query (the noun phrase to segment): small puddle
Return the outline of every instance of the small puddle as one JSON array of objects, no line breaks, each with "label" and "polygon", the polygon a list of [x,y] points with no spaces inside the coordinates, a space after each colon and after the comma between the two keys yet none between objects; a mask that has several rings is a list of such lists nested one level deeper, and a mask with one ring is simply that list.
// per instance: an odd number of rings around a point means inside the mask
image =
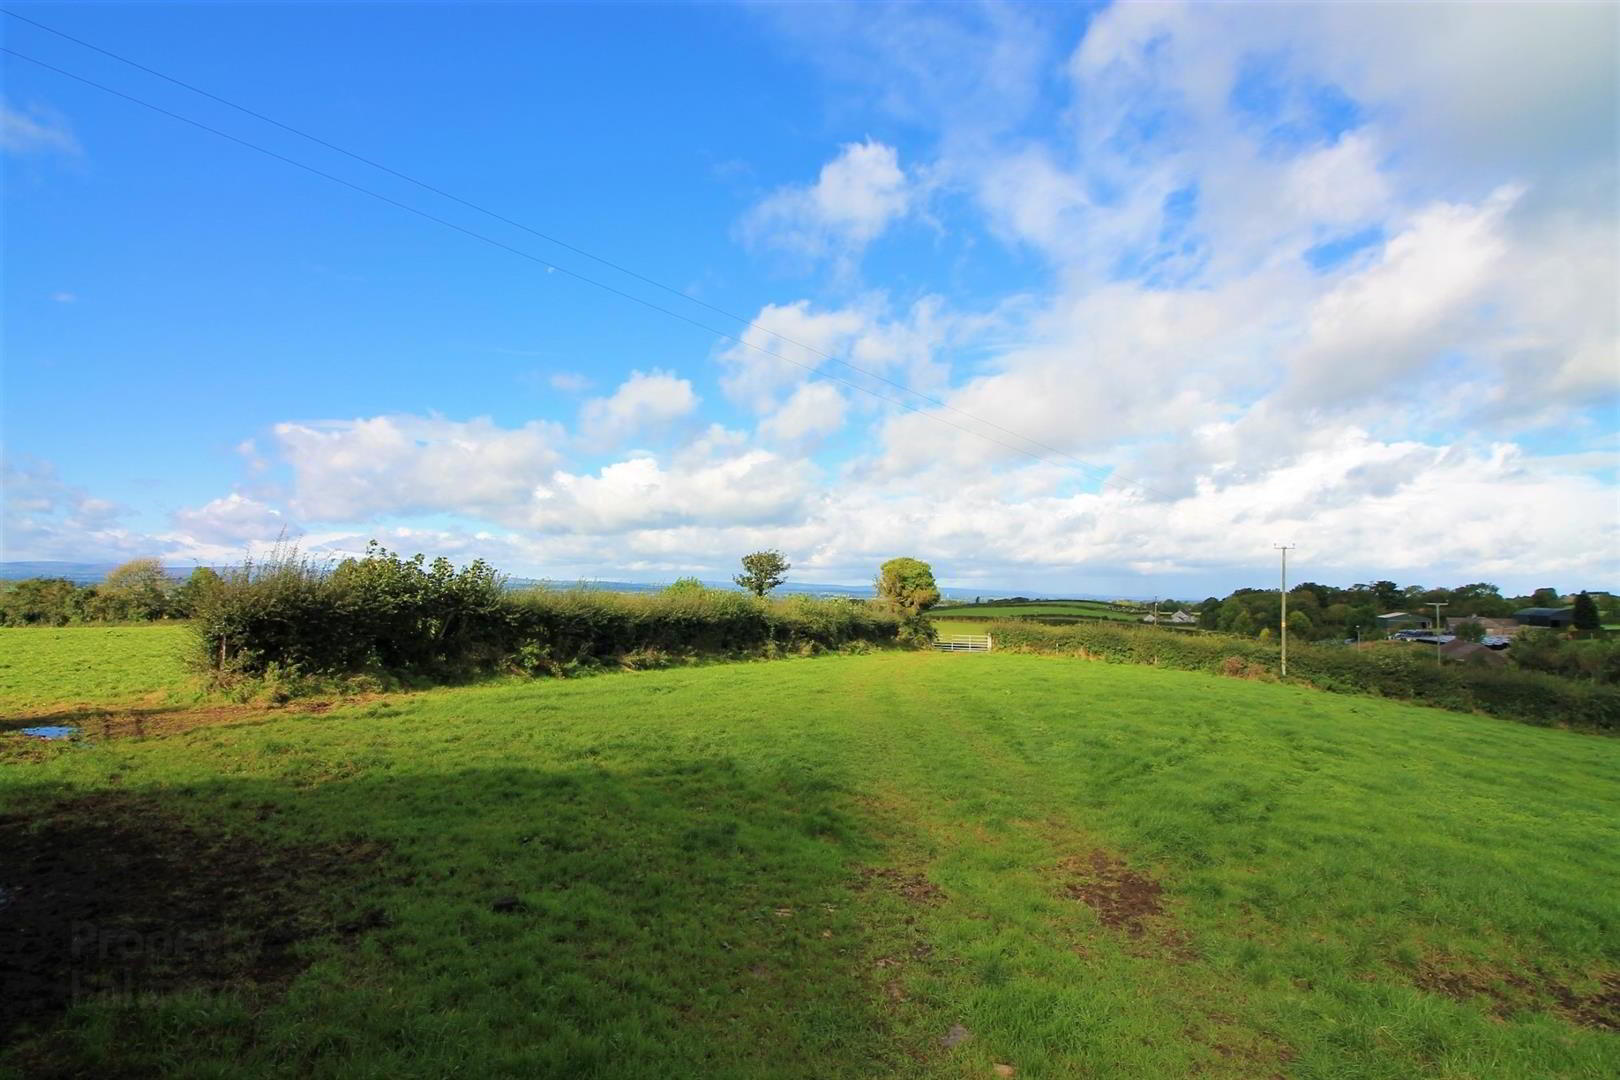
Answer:
[{"label": "small puddle", "polygon": [[77,736],[80,732],[80,727],[71,725],[45,725],[19,729],[20,733],[27,736],[51,740],[67,739]]}]

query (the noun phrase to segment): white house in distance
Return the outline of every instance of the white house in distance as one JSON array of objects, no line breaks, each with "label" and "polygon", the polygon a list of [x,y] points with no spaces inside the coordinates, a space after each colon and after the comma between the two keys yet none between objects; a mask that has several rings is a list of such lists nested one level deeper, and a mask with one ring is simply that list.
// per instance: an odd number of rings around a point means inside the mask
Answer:
[{"label": "white house in distance", "polygon": [[1184,610],[1179,610],[1171,614],[1160,614],[1156,616],[1151,613],[1143,617],[1142,621],[1148,623],[1162,623],[1183,625],[1197,623],[1197,617]]}]

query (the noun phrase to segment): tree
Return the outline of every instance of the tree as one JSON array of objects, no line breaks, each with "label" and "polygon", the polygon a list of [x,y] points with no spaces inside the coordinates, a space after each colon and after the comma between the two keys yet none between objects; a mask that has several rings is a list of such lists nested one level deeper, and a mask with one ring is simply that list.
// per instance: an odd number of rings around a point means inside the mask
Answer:
[{"label": "tree", "polygon": [[1601,621],[1596,603],[1587,591],[1582,591],[1575,598],[1572,614],[1572,624],[1574,629],[1582,631],[1595,631],[1601,628]]},{"label": "tree", "polygon": [[791,567],[779,551],[773,549],[752,553],[741,558],[743,572],[734,578],[735,584],[761,597],[787,580],[787,572]]},{"label": "tree", "polygon": [[172,613],[181,618],[190,618],[196,614],[201,604],[218,589],[223,585],[223,580],[216,571],[209,567],[199,566],[194,569],[185,582],[174,593],[171,605]]},{"label": "tree", "polygon": [[1467,642],[1480,642],[1485,635],[1483,623],[1471,618],[1452,620],[1451,632],[1460,640]]},{"label": "tree", "polygon": [[1543,587],[1534,591],[1531,598],[1531,605],[1538,607],[1555,607],[1560,605],[1561,597],[1556,589],[1549,587]]},{"label": "tree", "polygon": [[882,565],[875,584],[879,598],[898,613],[908,616],[918,616],[936,604],[940,597],[930,564],[913,558],[902,557],[889,560]]},{"label": "tree", "polygon": [[934,635],[933,627],[924,613],[939,601],[940,595],[930,564],[913,558],[899,557],[883,563],[875,583],[879,601],[901,616],[900,640],[922,647],[932,642]]},{"label": "tree", "polygon": [[173,585],[157,558],[138,558],[129,561],[110,571],[99,590],[108,617],[118,619],[160,619],[165,613]]},{"label": "tree", "polygon": [[1379,580],[1372,583],[1370,587],[1374,595],[1377,606],[1382,613],[1394,610],[1399,606],[1403,594],[1401,589],[1394,582],[1386,580]]}]

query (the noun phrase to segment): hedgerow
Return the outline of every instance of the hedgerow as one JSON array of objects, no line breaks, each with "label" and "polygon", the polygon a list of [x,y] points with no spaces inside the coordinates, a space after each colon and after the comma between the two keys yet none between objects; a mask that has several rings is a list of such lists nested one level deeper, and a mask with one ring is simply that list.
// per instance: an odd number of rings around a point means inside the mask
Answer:
[{"label": "hedgerow", "polygon": [[496,571],[479,561],[457,571],[446,559],[404,558],[374,545],[364,558],[348,560],[331,569],[291,553],[239,568],[211,593],[194,622],[197,664],[219,681],[295,673],[302,676],[370,673],[415,679],[452,680],[503,671],[558,674],[599,665],[647,666],[706,657],[764,656],[893,644],[900,625],[896,617],[864,602],[793,597],[775,601],[684,583],[657,593],[629,595],[594,590],[508,589]]},{"label": "hedgerow", "polygon": [[[1431,651],[1415,647],[1386,646],[1368,649],[1307,645],[1289,646],[1289,679],[1330,691],[1372,694],[1450,709],[1482,712],[1543,726],[1564,726],[1620,733],[1620,688],[1522,670],[1481,668],[1452,663],[1437,666]],[[1074,655],[1115,663],[1134,663],[1255,678],[1278,678],[1280,659],[1278,647],[1245,638],[1218,634],[1170,634],[1156,628],[1141,628],[1097,623],[1045,626],[1007,619],[989,627],[997,650]]]}]

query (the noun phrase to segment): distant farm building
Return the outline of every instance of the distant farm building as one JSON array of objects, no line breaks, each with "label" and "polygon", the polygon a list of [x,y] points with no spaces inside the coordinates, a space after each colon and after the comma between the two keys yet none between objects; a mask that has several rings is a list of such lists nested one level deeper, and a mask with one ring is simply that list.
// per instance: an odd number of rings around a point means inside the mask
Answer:
[{"label": "distant farm building", "polygon": [[1197,617],[1184,610],[1179,610],[1171,614],[1149,614],[1143,617],[1142,621],[1148,623],[1161,623],[1183,625],[1196,624]]},{"label": "distant farm building", "polygon": [[1471,615],[1452,618],[1447,622],[1453,631],[1465,624],[1478,625],[1486,637],[1510,638],[1519,632],[1520,624],[1512,618],[1500,618]]},{"label": "distant farm building", "polygon": [[1401,612],[1392,612],[1377,616],[1377,622],[1380,629],[1387,633],[1399,630],[1424,629],[1430,629],[1433,625],[1433,620],[1431,616]]},{"label": "distant farm building", "polygon": [[1531,607],[1514,612],[1514,619],[1522,627],[1569,628],[1573,623],[1573,608]]}]

